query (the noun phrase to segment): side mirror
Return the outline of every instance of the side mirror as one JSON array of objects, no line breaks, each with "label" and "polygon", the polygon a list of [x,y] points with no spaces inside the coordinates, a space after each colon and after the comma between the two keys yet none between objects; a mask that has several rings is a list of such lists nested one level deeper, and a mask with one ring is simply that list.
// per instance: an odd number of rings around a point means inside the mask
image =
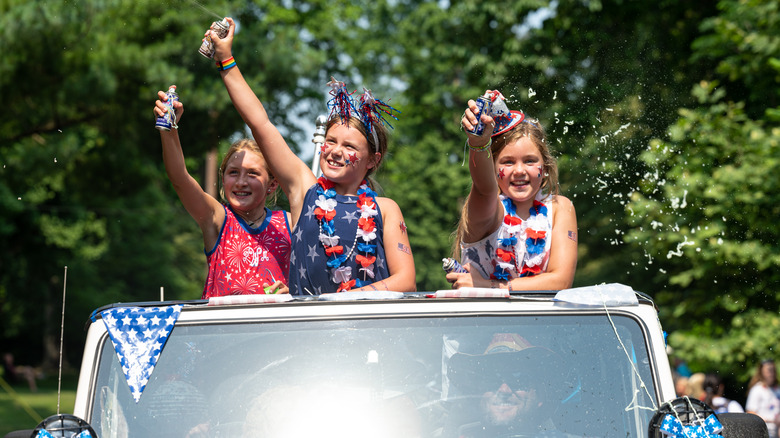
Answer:
[{"label": "side mirror", "polygon": [[30,438],[98,438],[94,430],[87,422],[80,418],[69,414],[57,414],[44,419],[33,431],[32,435],[29,435]]},{"label": "side mirror", "polygon": [[686,397],[681,397],[665,403],[657,410],[650,423],[648,433],[648,438],[663,438],[688,436],[681,430],[685,428],[701,426],[709,436],[721,436],[725,438],[769,438],[767,427],[763,419],[753,414],[741,413],[727,413],[715,414],[713,410],[702,401]]}]

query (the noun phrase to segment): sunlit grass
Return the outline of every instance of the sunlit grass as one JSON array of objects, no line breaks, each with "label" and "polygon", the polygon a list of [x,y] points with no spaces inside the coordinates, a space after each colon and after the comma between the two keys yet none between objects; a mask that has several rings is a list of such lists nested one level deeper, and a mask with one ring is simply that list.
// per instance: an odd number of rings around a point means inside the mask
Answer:
[{"label": "sunlit grass", "polygon": [[[52,375],[38,381],[38,392],[31,392],[28,386],[24,383],[11,386],[11,391],[4,385],[0,385],[0,438],[12,431],[23,429],[34,429],[42,419],[57,413],[57,375]],[[74,406],[77,381],[77,374],[63,375],[60,405],[60,413],[72,413]]]}]

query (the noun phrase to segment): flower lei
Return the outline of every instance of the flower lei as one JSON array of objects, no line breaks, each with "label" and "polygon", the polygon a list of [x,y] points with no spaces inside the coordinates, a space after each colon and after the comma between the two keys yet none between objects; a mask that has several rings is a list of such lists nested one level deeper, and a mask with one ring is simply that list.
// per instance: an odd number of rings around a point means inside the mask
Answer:
[{"label": "flower lei", "polygon": [[[500,195],[500,199],[506,212],[497,236],[498,245],[493,262],[495,269],[491,275],[491,279],[508,281],[516,276],[521,277],[533,276],[542,272],[545,255],[546,240],[551,230],[547,206],[538,199],[534,199],[529,218],[524,221],[517,214],[515,205],[510,198]],[[523,259],[518,261],[516,247],[520,243],[520,253]]]},{"label": "flower lei", "polygon": [[[319,177],[318,182],[316,206],[314,213],[319,222],[319,239],[323,246],[328,259],[327,265],[330,270],[331,280],[339,285],[338,292],[346,291],[356,287],[361,287],[374,281],[367,281],[366,277],[374,278],[374,264],[376,260],[377,245],[373,242],[376,238],[377,229],[374,216],[378,215],[376,200],[376,193],[370,188],[365,180],[361,183],[358,193],[357,209],[360,213],[356,234],[352,247],[345,253],[345,248],[339,244],[340,237],[335,233],[336,199],[336,193],[333,182],[324,177]],[[354,253],[364,279],[352,278],[352,267],[345,265]]]}]

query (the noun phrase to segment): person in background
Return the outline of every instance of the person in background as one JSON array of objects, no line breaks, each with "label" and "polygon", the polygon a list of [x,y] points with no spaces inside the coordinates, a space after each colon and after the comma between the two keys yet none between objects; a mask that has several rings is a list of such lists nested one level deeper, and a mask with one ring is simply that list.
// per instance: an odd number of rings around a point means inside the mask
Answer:
[{"label": "person in background", "polygon": [[748,394],[745,407],[746,411],[760,416],[766,423],[770,438],[778,438],[778,423],[780,423],[780,388],[778,384],[776,367],[774,359],[765,359],[759,363],[755,372],[750,381]]},{"label": "person in background", "polygon": [[685,391],[685,395],[698,400],[703,401],[706,395],[703,386],[706,375],[700,372],[692,374],[688,379]]},{"label": "person in background", "polygon": [[[278,184],[256,142],[248,139],[239,140],[229,148],[220,167],[221,193],[225,201],[224,205],[203,190],[200,185],[187,171],[184,156],[177,129],[160,130],[163,152],[163,159],[168,176],[184,207],[201,228],[208,265],[208,274],[202,295],[203,299],[228,295],[239,295],[288,292],[287,285],[291,244],[288,213],[281,210],[271,210],[266,207],[267,198],[276,191]],[[153,111],[158,118],[169,111],[166,92],[160,91]],[[185,108],[180,101],[174,101],[175,120],[180,123]]]},{"label": "person in background", "polygon": [[725,390],[725,386],[720,377],[717,373],[708,373],[705,377],[703,387],[705,394],[704,402],[714,410],[716,414],[725,412],[740,413],[745,411],[740,404],[740,403],[734,400],[727,399],[724,395]]}]

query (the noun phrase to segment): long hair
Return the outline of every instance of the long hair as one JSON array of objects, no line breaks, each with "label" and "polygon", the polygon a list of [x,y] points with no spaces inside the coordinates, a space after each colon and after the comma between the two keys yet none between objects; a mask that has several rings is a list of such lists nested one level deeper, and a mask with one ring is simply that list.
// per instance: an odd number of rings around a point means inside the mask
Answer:
[{"label": "long hair", "polygon": [[[512,129],[505,133],[492,138],[491,152],[494,166],[498,156],[506,146],[526,137],[530,138],[537,147],[543,159],[543,171],[544,175],[540,189],[541,193],[554,197],[560,194],[557,160],[552,154],[548,144],[545,131],[538,120],[527,118]],[[459,222],[452,248],[453,257],[460,260],[460,246],[466,231],[469,226],[467,216],[470,198],[470,193],[463,205]]]},{"label": "long hair", "polygon": [[772,382],[767,382],[764,380],[762,370],[764,366],[769,364],[773,364],[776,362],[772,359],[765,359],[760,361],[748,385],[748,389],[752,388],[754,385],[760,382],[765,384],[770,387],[777,384],[777,377],[776,372]]},{"label": "long hair", "polygon": [[[222,202],[226,204],[227,202],[224,191],[224,173],[231,157],[236,153],[243,151],[250,151],[260,156],[263,162],[263,167],[270,177],[269,182],[275,180],[275,177],[263,155],[262,151],[253,139],[244,138],[235,142],[230,146],[223,159],[220,166],[218,178],[219,184],[219,194]],[[267,195],[266,200],[266,204],[276,205],[279,185],[275,190]]]}]

